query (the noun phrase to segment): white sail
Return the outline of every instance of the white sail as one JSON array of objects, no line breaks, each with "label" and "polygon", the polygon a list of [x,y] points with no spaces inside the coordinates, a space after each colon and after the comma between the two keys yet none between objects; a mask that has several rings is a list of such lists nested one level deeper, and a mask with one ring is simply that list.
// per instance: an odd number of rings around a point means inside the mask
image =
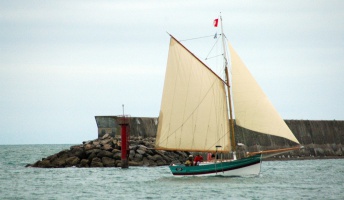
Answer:
[{"label": "white sail", "polygon": [[284,121],[280,116],[246,67],[238,55],[229,43],[229,48],[231,56],[232,76],[232,88],[234,109],[236,124],[242,127],[255,131],[271,135],[279,136],[290,140],[294,142],[299,143],[299,142]]},{"label": "white sail", "polygon": [[222,146],[218,151],[230,151],[229,123],[224,83],[221,79],[182,45],[171,36],[164,86],[160,112],[159,117],[158,131],[156,141],[156,149],[193,151],[206,152],[215,151],[217,145]]}]

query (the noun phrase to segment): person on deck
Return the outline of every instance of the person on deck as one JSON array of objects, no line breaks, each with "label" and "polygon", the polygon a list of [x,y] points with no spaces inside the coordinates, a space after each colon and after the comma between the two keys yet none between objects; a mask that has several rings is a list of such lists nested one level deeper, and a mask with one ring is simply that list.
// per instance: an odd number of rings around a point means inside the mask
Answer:
[{"label": "person on deck", "polygon": [[211,161],[212,159],[212,153],[208,153],[207,156],[207,161]]},{"label": "person on deck", "polygon": [[194,165],[197,166],[201,163],[199,162],[203,162],[203,157],[199,154],[198,153],[194,160]]},{"label": "person on deck", "polygon": [[193,156],[191,155],[188,156],[190,157],[186,160],[185,165],[186,166],[193,166],[193,159],[192,161]]}]

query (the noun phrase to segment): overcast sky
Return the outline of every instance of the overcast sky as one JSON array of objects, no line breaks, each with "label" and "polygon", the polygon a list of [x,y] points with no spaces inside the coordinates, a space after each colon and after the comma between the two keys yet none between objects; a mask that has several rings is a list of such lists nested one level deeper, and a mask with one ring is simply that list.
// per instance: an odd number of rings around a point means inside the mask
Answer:
[{"label": "overcast sky", "polygon": [[[334,120],[344,120],[344,109],[343,105],[344,93],[344,1],[301,1],[297,0],[279,1],[270,0],[264,1],[226,1],[152,1],[138,0],[116,1],[60,1],[0,0],[0,144],[77,144],[97,137],[97,128],[94,116],[101,115],[121,115],[123,103],[127,115],[143,117],[158,117],[163,86],[169,41],[168,32],[180,39],[211,35],[216,32],[212,24],[214,19],[222,13],[225,33],[235,49],[284,119]],[[200,59],[211,47],[205,45],[204,49],[194,47],[195,51],[200,53]]]}]

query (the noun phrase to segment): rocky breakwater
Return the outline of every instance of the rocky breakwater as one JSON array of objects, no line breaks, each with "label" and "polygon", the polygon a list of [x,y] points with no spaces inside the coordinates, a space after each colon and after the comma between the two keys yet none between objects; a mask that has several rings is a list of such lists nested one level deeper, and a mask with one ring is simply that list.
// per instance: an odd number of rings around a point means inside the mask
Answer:
[{"label": "rocky breakwater", "polygon": [[[25,167],[53,168],[76,167],[121,167],[121,161],[120,138],[113,138],[107,134],[100,138],[90,141],[84,142],[80,145],[71,146],[70,149],[60,151],[59,153],[55,154],[36,162],[33,164],[29,164]],[[134,137],[129,139],[129,155],[128,160],[129,166],[161,166],[168,165],[173,162],[174,163],[184,162],[188,157],[190,152],[154,150],[155,138],[148,138]]]}]

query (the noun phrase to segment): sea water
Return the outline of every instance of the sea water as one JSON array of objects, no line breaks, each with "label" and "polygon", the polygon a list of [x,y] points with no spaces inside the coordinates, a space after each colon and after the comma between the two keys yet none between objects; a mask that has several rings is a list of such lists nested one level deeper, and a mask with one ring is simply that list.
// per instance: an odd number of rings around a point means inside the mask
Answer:
[{"label": "sea water", "polygon": [[56,153],[64,149],[68,149],[72,145],[0,145],[0,199],[166,199],[271,199],[344,199],[344,159],[305,160],[291,161],[263,161],[260,175],[253,177],[173,177],[167,166],[161,167],[129,167],[129,169],[113,168],[62,168],[58,169],[26,168],[26,164],[33,163],[42,158]]}]

